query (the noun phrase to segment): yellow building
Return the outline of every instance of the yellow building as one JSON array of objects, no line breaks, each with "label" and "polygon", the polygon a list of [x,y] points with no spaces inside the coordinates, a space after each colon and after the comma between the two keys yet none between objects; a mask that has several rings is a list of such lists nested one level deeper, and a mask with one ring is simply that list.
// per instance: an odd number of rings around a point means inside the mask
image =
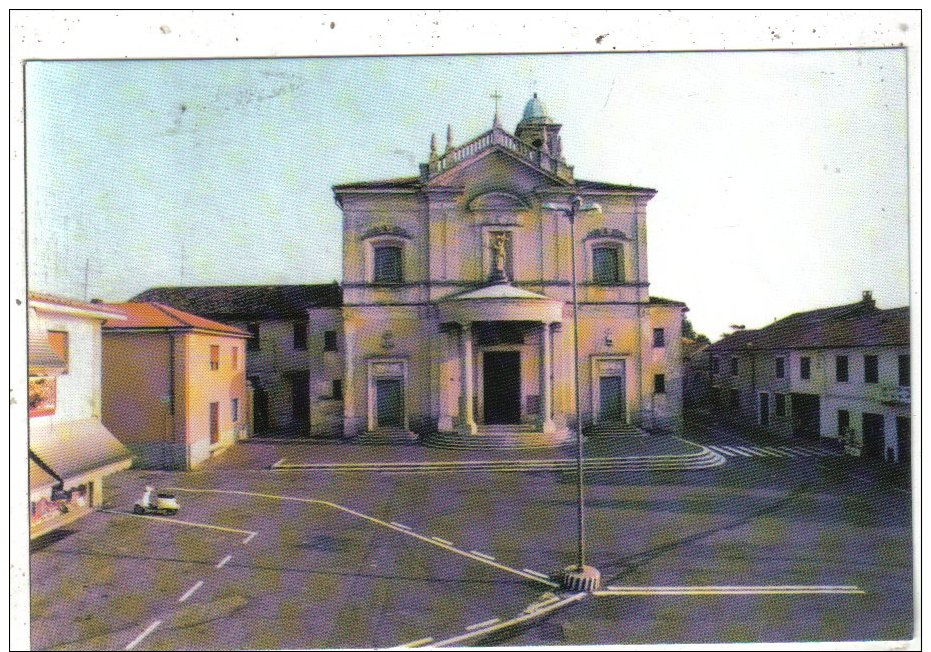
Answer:
[{"label": "yellow building", "polygon": [[115,304],[111,307],[125,314],[127,320],[106,322],[103,329],[103,367],[102,420],[133,453],[136,465],[143,468],[182,469],[194,468],[214,454],[249,434],[249,396],[246,380],[246,332],[155,302]]}]

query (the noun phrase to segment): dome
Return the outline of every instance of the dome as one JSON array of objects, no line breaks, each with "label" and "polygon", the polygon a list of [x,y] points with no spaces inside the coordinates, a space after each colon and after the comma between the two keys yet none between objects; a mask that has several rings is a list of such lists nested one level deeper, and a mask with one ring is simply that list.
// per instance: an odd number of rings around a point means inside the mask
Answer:
[{"label": "dome", "polygon": [[523,113],[523,121],[527,121],[531,120],[536,121],[550,121],[550,119],[546,112],[546,110],[542,103],[538,98],[535,92],[533,96],[527,103]]}]

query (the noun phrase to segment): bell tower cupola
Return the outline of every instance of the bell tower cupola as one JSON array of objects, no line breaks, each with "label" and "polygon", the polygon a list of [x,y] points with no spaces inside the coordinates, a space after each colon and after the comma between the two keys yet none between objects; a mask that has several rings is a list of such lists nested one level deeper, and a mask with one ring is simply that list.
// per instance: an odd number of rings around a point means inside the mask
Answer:
[{"label": "bell tower cupola", "polygon": [[559,133],[561,125],[554,122],[548,115],[545,108],[535,92],[533,96],[527,103],[523,113],[523,117],[516,127],[515,134],[517,138],[557,159],[562,159],[561,144]]}]

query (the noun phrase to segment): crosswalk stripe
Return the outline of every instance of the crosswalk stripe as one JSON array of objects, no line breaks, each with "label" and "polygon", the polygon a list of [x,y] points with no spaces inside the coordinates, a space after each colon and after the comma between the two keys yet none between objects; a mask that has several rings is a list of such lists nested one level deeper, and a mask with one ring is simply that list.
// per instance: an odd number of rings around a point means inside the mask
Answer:
[{"label": "crosswalk stripe", "polygon": [[751,454],[738,449],[737,447],[729,446],[725,447],[722,447],[728,449],[732,451],[736,454],[745,457],[752,457],[752,455]]},{"label": "crosswalk stripe", "polygon": [[735,456],[735,454],[726,450],[723,447],[711,446],[709,444],[708,448],[715,452],[729,456]]},{"label": "crosswalk stripe", "polygon": [[771,457],[778,457],[777,455],[768,452],[760,448],[747,446],[748,447],[742,447],[758,456]]}]

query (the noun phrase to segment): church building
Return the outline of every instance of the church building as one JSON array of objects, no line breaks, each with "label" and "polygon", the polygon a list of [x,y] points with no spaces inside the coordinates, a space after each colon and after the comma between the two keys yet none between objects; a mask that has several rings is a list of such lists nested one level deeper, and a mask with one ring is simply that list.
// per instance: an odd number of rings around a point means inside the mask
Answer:
[{"label": "church building", "polygon": [[[646,209],[655,189],[577,179],[563,156],[560,129],[534,93],[512,135],[502,127],[496,110],[491,129],[463,144],[454,145],[450,130],[442,151],[433,137],[428,160],[413,177],[342,184],[332,188],[343,215],[342,307],[309,308],[309,328],[339,331],[342,411],[326,410],[316,420],[313,399],[333,382],[310,367],[311,432],[340,432],[342,436],[392,440],[421,438],[458,446],[557,444],[571,437],[574,426],[572,246],[576,259],[581,420],[585,432],[616,431],[638,426],[648,430],[674,430],[680,424],[682,396],[681,327],[685,303],[649,296]],[[570,211],[573,200],[589,208],[575,213],[575,241],[570,237]]]}]

